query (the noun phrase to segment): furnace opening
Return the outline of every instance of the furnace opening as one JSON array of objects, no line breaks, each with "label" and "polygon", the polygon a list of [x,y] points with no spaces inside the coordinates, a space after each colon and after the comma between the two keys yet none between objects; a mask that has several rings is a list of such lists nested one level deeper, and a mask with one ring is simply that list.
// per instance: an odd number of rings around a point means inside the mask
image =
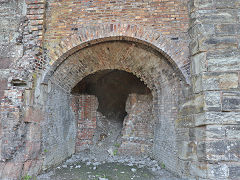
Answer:
[{"label": "furnace opening", "polygon": [[72,91],[73,94],[83,94],[94,95],[97,97],[99,105],[98,106],[97,111],[102,113],[106,118],[112,121],[119,121],[123,122],[126,115],[127,115],[126,108],[126,102],[129,95],[134,93],[137,94],[141,94],[150,95],[151,91],[140,79],[131,73],[125,71],[117,70],[103,70],[87,76],[74,87]]},{"label": "furnace opening", "polygon": [[87,76],[84,78],[73,88],[72,93],[75,97],[75,101],[77,105],[77,133],[76,152],[80,152],[84,150],[88,150],[95,154],[99,154],[99,157],[104,157],[107,151],[109,155],[113,156],[116,152],[120,154],[130,153],[136,155],[141,154],[148,151],[152,146],[153,131],[152,124],[152,97],[151,90],[137,77],[131,73],[119,70],[103,70]]}]

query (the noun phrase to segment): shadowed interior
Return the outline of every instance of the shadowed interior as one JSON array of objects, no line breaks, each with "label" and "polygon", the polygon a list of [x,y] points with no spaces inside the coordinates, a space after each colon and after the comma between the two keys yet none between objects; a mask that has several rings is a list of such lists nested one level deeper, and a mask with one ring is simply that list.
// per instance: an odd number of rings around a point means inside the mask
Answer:
[{"label": "shadowed interior", "polygon": [[125,110],[126,101],[129,94],[133,93],[142,94],[150,94],[151,92],[149,88],[137,77],[131,73],[119,70],[103,70],[87,76],[74,87],[72,91],[73,94],[84,94],[95,95],[98,99],[99,103],[98,110],[100,112],[110,120],[119,120],[123,121],[127,113]]}]

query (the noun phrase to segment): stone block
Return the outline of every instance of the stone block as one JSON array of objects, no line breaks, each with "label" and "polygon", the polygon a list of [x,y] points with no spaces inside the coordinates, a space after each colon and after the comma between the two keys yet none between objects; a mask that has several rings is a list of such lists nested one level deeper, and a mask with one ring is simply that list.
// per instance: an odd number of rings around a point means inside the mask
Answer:
[{"label": "stone block", "polygon": [[205,37],[199,38],[199,50],[202,51],[206,51],[218,49],[237,49],[238,47],[238,42],[236,38],[234,37],[229,36],[219,37],[209,37],[203,36]]},{"label": "stone block", "polygon": [[239,71],[240,69],[240,56],[234,56],[232,57],[216,58],[208,59],[207,61],[207,65],[208,71],[220,72],[227,71]]},{"label": "stone block", "polygon": [[207,171],[208,175],[208,179],[213,179],[224,180],[228,178],[229,174],[229,170],[227,165],[225,164],[208,164],[208,168]]},{"label": "stone block", "polygon": [[0,99],[3,98],[4,94],[4,90],[8,89],[7,88],[7,80],[5,79],[0,78]]},{"label": "stone block", "polygon": [[178,119],[176,121],[176,127],[182,128],[186,128],[187,126],[187,128],[195,126],[194,119],[195,118],[191,115],[187,116],[178,116]]},{"label": "stone block", "polygon": [[207,178],[207,172],[208,166],[207,168],[207,163],[203,162],[193,162],[195,161],[191,162],[190,169],[189,171],[191,175],[195,176],[196,178],[196,176],[200,178]]},{"label": "stone block", "polygon": [[7,79],[1,78],[0,76],[0,90],[6,90],[7,88],[7,83],[8,83]]},{"label": "stone block", "polygon": [[229,139],[240,139],[240,125],[228,125],[230,126],[225,126],[226,134],[226,138]]},{"label": "stone block", "polygon": [[233,161],[238,162],[240,159],[240,141],[238,140],[214,140],[216,141],[212,141],[206,142],[206,156],[207,160],[216,161]]},{"label": "stone block", "polygon": [[197,153],[197,159],[201,161],[205,161],[206,159],[206,143],[203,141],[199,142],[197,142],[196,155]]},{"label": "stone block", "polygon": [[231,9],[238,8],[240,5],[240,1],[238,0],[214,0],[215,7],[218,9],[227,9],[227,8]]},{"label": "stone block", "polygon": [[208,51],[206,54],[206,58],[207,60],[212,59],[222,59],[227,58],[225,59],[231,58],[238,57],[240,56],[240,52],[239,50],[225,49],[220,49],[218,50]]},{"label": "stone block", "polygon": [[189,46],[191,54],[194,55],[198,53],[199,51],[199,44],[198,39],[193,40],[195,39],[193,39],[190,44]]},{"label": "stone block", "polygon": [[189,131],[189,135],[190,141],[202,141],[206,140],[206,127],[204,126],[200,127],[191,128]]},{"label": "stone block", "polygon": [[230,124],[234,125],[235,124],[239,124],[240,122],[240,112],[206,112],[202,113],[196,114],[194,116],[195,125],[198,126],[210,124],[225,124],[229,125]]},{"label": "stone block", "polygon": [[206,130],[205,134],[206,136],[206,140],[222,139],[224,139],[226,136],[226,132],[225,132],[226,130],[224,126],[220,125],[206,125]]},{"label": "stone block", "polygon": [[193,159],[197,159],[196,154],[196,145],[194,142],[184,141],[180,142],[182,143],[178,143],[178,151],[179,149],[178,153],[180,154],[178,154],[180,159],[183,160]]},{"label": "stone block", "polygon": [[197,75],[192,77],[193,91],[194,93],[198,93],[202,92],[203,88],[202,75]]},{"label": "stone block", "polygon": [[240,24],[219,24],[215,25],[215,31],[217,36],[224,35],[232,36],[237,35],[239,35],[240,33]]},{"label": "stone block", "polygon": [[224,140],[220,140],[216,141],[216,140],[214,141],[207,142],[205,143],[206,153],[206,159],[209,160],[226,160],[228,159],[227,155],[228,149],[229,148],[225,142]]},{"label": "stone block", "polygon": [[204,94],[205,98],[204,96],[205,101],[205,105],[204,109],[208,111],[220,111],[221,109],[221,92],[217,91],[206,91]]},{"label": "stone block", "polygon": [[215,34],[215,29],[214,24],[197,24],[193,25],[189,30],[189,35],[190,35],[192,39],[197,39],[199,37],[206,36],[208,37]]},{"label": "stone block", "polygon": [[209,8],[214,6],[214,4],[212,0],[192,0],[192,5],[193,3],[194,7],[200,9],[205,8]]},{"label": "stone block", "polygon": [[197,54],[193,56],[192,57],[192,72],[194,76],[194,74],[198,75],[202,73],[203,72],[207,71],[206,57],[206,53],[200,53],[198,54]]},{"label": "stone block", "polygon": [[234,89],[238,88],[238,81],[239,81],[238,77],[238,73],[232,72],[228,73],[204,73],[202,77],[202,82],[203,90],[221,90],[221,89],[225,90],[230,89]]},{"label": "stone block", "polygon": [[233,163],[228,165],[229,173],[229,179],[234,179],[232,180],[237,179],[240,177],[240,164],[238,163]]},{"label": "stone block", "polygon": [[198,94],[190,100],[181,105],[181,106],[179,114],[181,116],[185,116],[191,114],[195,114],[195,113],[197,114],[203,112],[204,108],[204,96],[202,94]]},{"label": "stone block", "polygon": [[224,92],[222,96],[222,110],[225,111],[233,111],[240,110],[240,92]]},{"label": "stone block", "polygon": [[25,90],[24,93],[24,97],[25,105],[28,106],[33,106],[33,91],[31,90]]}]

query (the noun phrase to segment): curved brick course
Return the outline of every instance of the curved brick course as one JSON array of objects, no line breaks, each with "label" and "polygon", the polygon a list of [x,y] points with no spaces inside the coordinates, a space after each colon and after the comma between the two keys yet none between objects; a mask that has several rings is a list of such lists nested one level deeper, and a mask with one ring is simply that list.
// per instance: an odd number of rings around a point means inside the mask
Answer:
[{"label": "curved brick course", "polygon": [[[138,42],[146,45],[155,49],[165,56],[173,65],[176,69],[180,69],[182,75],[188,84],[189,82],[189,74],[186,72],[189,72],[189,63],[188,52],[184,51],[175,41],[162,35],[158,32],[152,29],[142,26],[126,24],[107,24],[105,25],[96,26],[82,27],[79,31],[72,35],[60,41],[60,43],[55,45],[55,47],[49,50],[50,60],[49,64],[50,68],[50,72],[53,72],[67,57],[76,52],[86,47],[103,42],[111,41],[116,40],[124,40],[134,42]],[[49,74],[45,77],[49,77],[50,73]]]}]

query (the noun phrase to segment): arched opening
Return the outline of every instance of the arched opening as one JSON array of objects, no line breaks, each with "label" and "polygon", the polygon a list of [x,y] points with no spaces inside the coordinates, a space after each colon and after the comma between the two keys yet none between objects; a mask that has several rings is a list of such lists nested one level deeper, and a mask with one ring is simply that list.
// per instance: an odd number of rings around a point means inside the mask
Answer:
[{"label": "arched opening", "polygon": [[125,107],[128,96],[133,93],[140,94],[150,94],[151,92],[149,88],[138,78],[134,75],[125,71],[117,70],[103,70],[87,76],[74,87],[72,91],[73,94],[82,94],[95,95],[98,99],[99,104],[97,111],[101,112],[104,116],[113,121],[123,121],[127,113]]},{"label": "arched opening", "polygon": [[[87,150],[93,151],[101,149],[109,150],[114,144],[118,144],[118,152],[123,154],[130,153],[137,155],[148,153],[152,158],[156,159],[159,163],[163,162],[168,169],[178,174],[184,174],[191,155],[186,148],[189,141],[189,128],[185,126],[185,121],[188,117],[183,113],[179,113],[181,109],[181,104],[185,103],[188,96],[188,90],[180,72],[171,63],[168,59],[155,49],[143,44],[136,42],[115,40],[103,42],[86,47],[75,52],[65,58],[54,71],[48,82],[48,92],[44,107],[46,115],[42,130],[42,149],[47,149],[43,163],[43,170],[61,162],[72,154]],[[112,136],[109,130],[113,130]],[[113,124],[116,128],[111,128]]]},{"label": "arched opening", "polygon": [[[104,155],[106,150],[111,154],[112,154],[114,150],[119,153],[126,153],[134,155],[145,152],[146,154],[146,149],[139,151],[138,148],[143,145],[148,146],[148,149],[152,148],[152,143],[148,143],[153,141],[153,130],[151,122],[152,110],[152,99],[151,90],[137,77],[131,73],[120,70],[104,70],[98,71],[85,77],[73,88],[71,93],[74,94],[76,107],[78,107],[78,112],[86,112],[86,106],[89,106],[90,112],[78,114],[77,116],[78,122],[78,129],[77,127],[78,134],[76,144],[76,151],[79,152],[87,149],[95,153],[98,152],[100,157]],[[127,145],[131,144],[128,138],[137,139],[141,138],[141,141],[135,141],[134,147],[132,147],[130,152],[128,152]],[[87,128],[86,123],[82,121],[87,121],[93,125]],[[90,106],[82,101],[87,98],[91,106]],[[90,114],[96,114],[96,120],[95,116],[91,116]],[[86,138],[83,134],[89,134]],[[85,143],[85,147],[81,145]],[[100,148],[102,151],[102,155],[100,150]]]}]

